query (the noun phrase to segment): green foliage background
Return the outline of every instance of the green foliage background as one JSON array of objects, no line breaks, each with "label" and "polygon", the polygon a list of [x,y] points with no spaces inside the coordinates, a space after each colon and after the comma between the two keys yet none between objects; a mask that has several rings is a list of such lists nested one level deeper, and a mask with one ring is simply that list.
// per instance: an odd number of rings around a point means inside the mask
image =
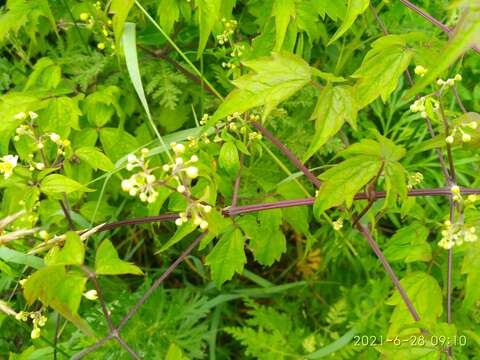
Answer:
[{"label": "green foliage background", "polygon": [[[141,307],[120,332],[121,338],[143,359],[436,359],[440,358],[475,359],[480,352],[480,243],[474,240],[473,229],[480,227],[480,214],[473,198],[457,198],[453,224],[446,226],[454,183],[465,188],[478,189],[480,130],[472,124],[480,120],[480,56],[471,46],[480,46],[480,10],[476,1],[423,0],[416,4],[456,31],[450,37],[399,1],[337,0],[118,0],[94,2],[79,0],[8,0],[0,8],[0,216],[0,359],[68,359],[111,333],[100,304],[107,306],[113,323],[117,325],[154,282],[208,225],[208,234]],[[356,224],[370,230],[422,320],[416,323]],[[267,128],[323,182],[319,190],[251,123],[253,119]],[[471,238],[453,247],[451,322],[447,321],[448,252],[438,244],[451,225]],[[312,197],[313,206],[299,206],[227,216],[237,206]],[[119,221],[187,211],[184,222],[164,221],[136,224],[99,232],[95,226]],[[135,174],[155,175],[154,197],[130,196],[124,181]],[[127,359],[132,356],[113,338],[85,358]],[[182,196],[175,179],[169,175],[181,155],[198,169],[198,176],[181,175],[188,196]],[[412,188],[447,189],[446,196],[407,197]],[[447,182],[437,154],[453,159],[456,179]],[[423,111],[411,111],[416,96],[425,96]],[[96,289],[97,277],[102,299],[88,300],[87,291]],[[437,79],[455,79],[455,87],[437,84]],[[370,204],[372,192],[386,191],[385,196]],[[374,17],[378,13],[390,35],[385,35]],[[436,134],[432,139],[424,120],[427,115]],[[184,144],[186,151],[171,150],[171,143]],[[46,316],[44,326],[38,326],[33,316]],[[353,200],[358,192],[367,193],[363,200]],[[413,88],[408,82],[405,70],[413,75]],[[428,70],[422,77],[418,64]],[[454,135],[453,145],[444,139]]]}]

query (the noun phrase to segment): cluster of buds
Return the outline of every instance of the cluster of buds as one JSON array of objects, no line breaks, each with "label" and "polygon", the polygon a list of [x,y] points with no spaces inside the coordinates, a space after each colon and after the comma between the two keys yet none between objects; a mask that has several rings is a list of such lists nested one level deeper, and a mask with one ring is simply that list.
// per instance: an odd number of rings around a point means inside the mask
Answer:
[{"label": "cluster of buds", "polygon": [[33,328],[31,332],[31,337],[32,339],[36,339],[40,337],[41,327],[45,326],[47,319],[48,318],[43,315],[42,315],[41,311],[28,312],[24,311],[20,311],[15,316],[18,321],[22,321],[24,322],[28,321],[29,317],[32,320]]},{"label": "cluster of buds", "polygon": [[179,218],[175,219],[175,225],[180,226],[187,222],[189,217],[194,220],[192,222],[202,230],[206,230],[208,228],[209,224],[205,219],[206,214],[211,213],[212,208],[209,204],[205,205],[197,202],[193,202],[187,207],[186,211],[179,214]]},{"label": "cluster of buds", "polygon": [[0,164],[0,173],[3,174],[5,179],[9,178],[12,174],[14,169],[17,165],[18,160],[18,156],[10,155],[6,155],[0,158],[1,161]]},{"label": "cluster of buds", "polygon": [[420,65],[417,65],[414,70],[415,74],[420,77],[424,77],[424,76],[428,71],[427,69]]},{"label": "cluster of buds", "polygon": [[344,222],[344,221],[343,217],[340,217],[332,223],[332,225],[335,231],[339,231],[343,228]]},{"label": "cluster of buds", "polygon": [[[115,44],[111,37],[112,33],[111,29],[112,25],[112,20],[109,19],[106,23],[102,25],[101,29],[101,33],[105,40],[101,41],[97,43],[97,49],[103,50],[107,47],[107,43],[113,51],[115,48]],[[95,24],[95,19],[88,13],[80,13],[80,20],[86,24],[87,28],[92,29]],[[94,5],[97,11],[98,12],[102,13],[102,5],[98,0]]]},{"label": "cluster of buds", "polygon": [[442,87],[446,86],[449,87],[455,86],[454,85],[456,81],[460,81],[462,80],[462,76],[460,74],[456,74],[453,78],[450,78],[446,80],[440,79],[437,80],[437,85],[438,85]]},{"label": "cluster of buds", "polygon": [[422,182],[424,178],[422,173],[418,172],[414,173],[416,174],[409,175],[408,180],[407,188],[410,190],[414,188],[414,187]]},{"label": "cluster of buds", "polygon": [[461,245],[465,242],[474,242],[478,240],[478,236],[476,234],[476,228],[472,226],[472,227],[465,226],[464,224],[458,223],[452,224],[448,219],[444,223],[444,230],[441,231],[442,237],[438,244],[441,247],[445,249],[451,249],[455,245]]},{"label": "cluster of buds", "polygon": [[146,158],[150,152],[147,148],[142,149],[140,158],[133,154],[128,154],[126,168],[129,172],[138,167],[140,171],[134,174],[129,178],[122,181],[121,185],[123,190],[127,192],[132,196],[138,196],[142,202],[154,203],[158,195],[157,191],[155,189],[156,177],[149,168],[149,164]]},{"label": "cluster of buds", "polygon": [[222,18],[222,22],[224,25],[224,32],[221,34],[217,36],[217,40],[221,46],[229,42],[230,38],[230,36],[234,34],[234,31],[237,25],[237,21],[235,20],[228,20],[224,18]]},{"label": "cluster of buds", "polygon": [[470,142],[472,138],[470,134],[465,131],[474,130],[478,129],[478,122],[474,120],[475,121],[463,122],[456,126],[454,126],[451,132],[445,139],[445,141],[449,144],[451,144],[455,142],[455,138],[457,134],[461,135],[462,142],[465,143]]},{"label": "cluster of buds", "polygon": [[422,117],[425,118],[427,117],[426,109],[425,104],[426,98],[424,97],[422,97],[417,100],[410,106],[410,110],[415,113],[420,112]]}]

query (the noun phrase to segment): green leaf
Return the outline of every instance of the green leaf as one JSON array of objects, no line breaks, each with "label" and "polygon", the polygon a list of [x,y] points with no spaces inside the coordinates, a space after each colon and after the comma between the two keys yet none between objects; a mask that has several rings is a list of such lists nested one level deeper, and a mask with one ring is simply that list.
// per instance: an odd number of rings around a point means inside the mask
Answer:
[{"label": "green leaf", "polygon": [[162,252],[166,250],[180,241],[185,237],[194,231],[197,227],[198,226],[194,224],[193,220],[190,220],[178,227],[175,233],[161,248],[157,253]]},{"label": "green leaf", "polygon": [[364,12],[367,8],[369,4],[369,0],[349,0],[348,3],[347,12],[342,24],[339,28],[335,33],[328,43],[328,45],[332,44],[335,41],[341,37],[352,25],[358,16]]},{"label": "green leaf", "polygon": [[67,273],[64,266],[60,265],[46,267],[36,272],[29,277],[24,285],[24,295],[27,301],[30,305],[37,300],[59,312],[64,317],[74,324],[87,335],[93,336],[93,332],[85,321],[79,317],[77,313],[85,286],[87,279],[83,274],[72,272]]},{"label": "green leaf", "polygon": [[34,66],[33,71],[30,75],[25,85],[24,90],[28,90],[34,88],[40,89],[47,90],[55,89],[61,81],[61,68],[57,65],[49,58],[44,57],[40,59],[36,62]]},{"label": "green leaf", "polygon": [[385,185],[385,189],[387,194],[385,202],[385,206],[391,206],[395,204],[398,196],[401,201],[405,200],[407,198],[407,194],[406,171],[400,163],[396,162],[386,162],[384,169]]},{"label": "green leaf", "polygon": [[53,174],[45,177],[42,181],[40,185],[40,190],[46,194],[71,193],[77,191],[88,192],[95,191],[92,189],[90,189],[83,185],[63,175],[57,174]]},{"label": "green leaf", "polygon": [[273,4],[272,14],[275,18],[276,31],[276,35],[274,51],[280,51],[282,47],[290,20],[295,17],[295,0],[275,0]]},{"label": "green leaf", "polygon": [[4,246],[0,246],[0,259],[6,262],[20,264],[28,266],[37,269],[43,268],[45,266],[44,262],[41,258],[31,255],[25,254],[21,252],[8,248]]},{"label": "green leaf", "polygon": [[314,204],[314,213],[317,218],[326,210],[332,207],[340,205],[345,202],[347,207],[351,206],[356,193],[376,176],[380,169],[382,162],[378,159],[371,156],[363,155],[358,155],[342,162],[320,175],[319,178],[325,181],[318,191]]},{"label": "green leaf", "polygon": [[116,47],[120,49],[120,44],[122,37],[124,29],[124,25],[130,11],[134,4],[134,0],[112,0],[112,2],[109,11],[114,14],[112,22],[113,22],[113,27],[115,39]]},{"label": "green leaf", "polygon": [[239,229],[235,229],[224,234],[217,243],[211,252],[206,256],[205,263],[211,267],[212,278],[219,289],[224,282],[231,279],[235,272],[241,274],[246,260],[244,249],[244,237]]},{"label": "green leaf", "polygon": [[[403,279],[400,282],[416,310],[423,324],[434,324],[442,313],[443,309],[442,301],[442,292],[435,278],[423,272],[413,272]],[[414,325],[415,321],[411,316],[400,294],[397,290],[386,302],[389,305],[395,306],[390,321],[391,325],[388,331],[388,337],[393,338],[398,335],[407,335],[421,332],[417,327],[406,328],[404,327]]]},{"label": "green leaf", "polygon": [[167,355],[166,353],[165,360],[189,360],[189,358],[183,354],[182,350],[179,346],[172,342],[168,348]]},{"label": "green leaf", "polygon": [[176,22],[178,22],[180,18],[180,10],[179,5],[177,0],[160,0],[157,12],[159,20],[160,25],[167,34],[171,34],[172,31]]},{"label": "green leaf", "polygon": [[108,157],[104,155],[101,151],[94,147],[82,147],[75,150],[75,155],[80,159],[84,161],[89,164],[92,168],[96,169],[100,169],[104,171],[111,171],[115,167]]},{"label": "green leaf", "polygon": [[[108,158],[116,162],[124,156],[134,151],[139,148],[139,144],[136,138],[129,133],[119,128],[102,128],[100,131],[100,141],[102,145],[104,151]],[[122,144],[122,146],[118,146],[118,144]]]},{"label": "green leaf", "polygon": [[42,111],[41,116],[42,120],[40,124],[43,131],[48,132],[53,132],[58,134],[63,138],[67,138],[70,133],[71,128],[79,130],[79,119],[82,114],[79,108],[78,103],[82,96],[78,96],[74,98],[66,97],[59,97],[48,100],[47,107]]},{"label": "green leaf", "polygon": [[100,87],[94,92],[88,96],[83,103],[83,108],[90,123],[98,128],[102,127],[109,122],[115,113],[116,111],[121,116],[123,116],[123,111],[118,102],[118,100],[121,94],[121,89],[116,86]]},{"label": "green leaf", "polygon": [[84,260],[85,252],[85,248],[84,244],[80,238],[79,235],[74,232],[67,232],[65,242],[63,247],[56,246],[52,248],[48,255],[46,256],[45,261],[47,265],[79,265],[83,264]]},{"label": "green leaf", "polygon": [[200,58],[204,50],[210,34],[214,26],[217,22],[219,18],[220,14],[221,6],[221,0],[196,0],[195,4],[197,8],[197,12],[199,27],[199,33],[200,37],[199,42],[197,53],[197,58]]},{"label": "green leaf", "polygon": [[402,260],[408,263],[416,261],[430,261],[432,257],[432,250],[430,245],[427,240],[430,230],[420,223],[415,223],[402,228],[396,232],[388,242],[384,252],[385,257],[390,261],[400,261]]},{"label": "green leaf", "polygon": [[357,96],[357,102],[359,109],[364,107],[380,96],[385,103],[389,96],[395,89],[400,77],[407,68],[413,56],[413,50],[407,47],[406,41],[402,36],[396,35],[389,35],[381,38],[372,44],[372,48],[365,57],[360,68],[351,76],[358,79],[354,87],[354,92]]},{"label": "green leaf", "polygon": [[478,242],[468,243],[468,251],[466,251],[464,259],[462,265],[462,274],[466,274],[465,292],[465,296],[463,300],[462,306],[462,310],[466,312],[472,309],[476,301],[480,300],[480,270],[480,242],[476,241]]},{"label": "green leaf", "polygon": [[226,172],[232,176],[236,176],[240,167],[239,157],[237,148],[233,142],[225,142],[222,146],[220,150],[219,159],[219,166],[223,168]]},{"label": "green leaf", "polygon": [[244,62],[245,66],[251,68],[254,72],[243,76],[233,81],[237,89],[231,92],[213,115],[209,121],[209,125],[212,125],[221,119],[235,112],[242,113],[255,107],[264,106],[264,110],[263,117],[265,118],[276,106],[299,90],[311,80],[311,68],[303,59],[294,55],[286,53],[275,53],[270,57],[264,57],[249,61]]},{"label": "green leaf", "polygon": [[141,269],[135,265],[131,263],[124,261],[120,259],[117,252],[115,248],[110,240],[106,239],[100,245],[97,249],[95,260],[95,273],[101,275],[112,275],[127,274],[142,275],[143,273]]},{"label": "green leaf", "polygon": [[370,139],[363,139],[359,142],[351,145],[347,148],[339,152],[338,155],[344,157],[358,155],[364,155],[376,157],[385,162],[395,162],[399,160],[405,156],[406,152],[405,148],[399,145],[397,145],[391,140],[382,136],[377,136],[379,141],[375,141]]},{"label": "green leaf", "polygon": [[328,85],[321,90],[315,109],[310,118],[316,120],[316,130],[312,140],[303,158],[303,162],[307,161],[313,154],[317,151],[333,136],[340,130],[346,120],[354,127],[356,126],[357,108],[351,86],[336,86]]},{"label": "green leaf", "polygon": [[270,266],[276,261],[280,260],[281,256],[286,250],[286,239],[284,234],[280,227],[282,223],[282,212],[279,208],[274,210],[262,211],[258,216],[258,226],[254,234],[250,233],[246,235],[250,236],[249,246],[252,250],[255,260],[263,265]]},{"label": "green leaf", "polygon": [[428,71],[424,77],[408,90],[404,97],[407,98],[411,97],[423,90],[427,86],[437,79],[444,72],[466,51],[473,45],[480,46],[480,6],[469,6],[469,10],[464,12],[465,16],[463,16],[453,32],[453,36],[449,39],[448,43],[439,51],[433,48],[430,56],[431,62],[428,66]]}]

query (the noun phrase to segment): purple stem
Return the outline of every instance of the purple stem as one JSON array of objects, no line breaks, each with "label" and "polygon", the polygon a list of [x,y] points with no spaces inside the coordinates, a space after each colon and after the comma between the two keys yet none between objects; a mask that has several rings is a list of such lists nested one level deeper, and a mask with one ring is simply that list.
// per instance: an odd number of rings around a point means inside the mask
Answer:
[{"label": "purple stem", "polygon": [[[453,30],[429,14],[425,11],[410,2],[411,1],[405,0],[400,0],[403,4],[418,14],[423,17],[428,21],[439,28],[450,36],[453,32]],[[480,54],[480,49],[476,46],[472,46],[472,49],[476,51],[476,52]]]},{"label": "purple stem", "polygon": [[111,334],[101,339],[89,347],[86,348],[71,358],[73,360],[78,360],[82,358],[88,354],[94,351],[100,347],[108,341],[114,337]]},{"label": "purple stem", "polygon": [[292,152],[271,133],[268,130],[258,123],[254,121],[249,122],[259,131],[285,155],[299,170],[303,172],[306,177],[318,188],[321,186],[321,182]]}]

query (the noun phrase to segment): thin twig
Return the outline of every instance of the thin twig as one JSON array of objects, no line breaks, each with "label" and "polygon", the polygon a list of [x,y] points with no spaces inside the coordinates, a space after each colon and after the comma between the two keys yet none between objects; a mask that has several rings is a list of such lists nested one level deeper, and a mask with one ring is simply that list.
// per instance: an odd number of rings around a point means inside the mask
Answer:
[{"label": "thin twig", "polygon": [[[453,34],[453,30],[429,14],[425,11],[410,2],[411,1],[405,0],[400,0],[400,2],[421,16],[434,25],[439,28],[450,36]],[[472,48],[474,50],[478,53],[480,54],[480,48],[474,45]]]}]

